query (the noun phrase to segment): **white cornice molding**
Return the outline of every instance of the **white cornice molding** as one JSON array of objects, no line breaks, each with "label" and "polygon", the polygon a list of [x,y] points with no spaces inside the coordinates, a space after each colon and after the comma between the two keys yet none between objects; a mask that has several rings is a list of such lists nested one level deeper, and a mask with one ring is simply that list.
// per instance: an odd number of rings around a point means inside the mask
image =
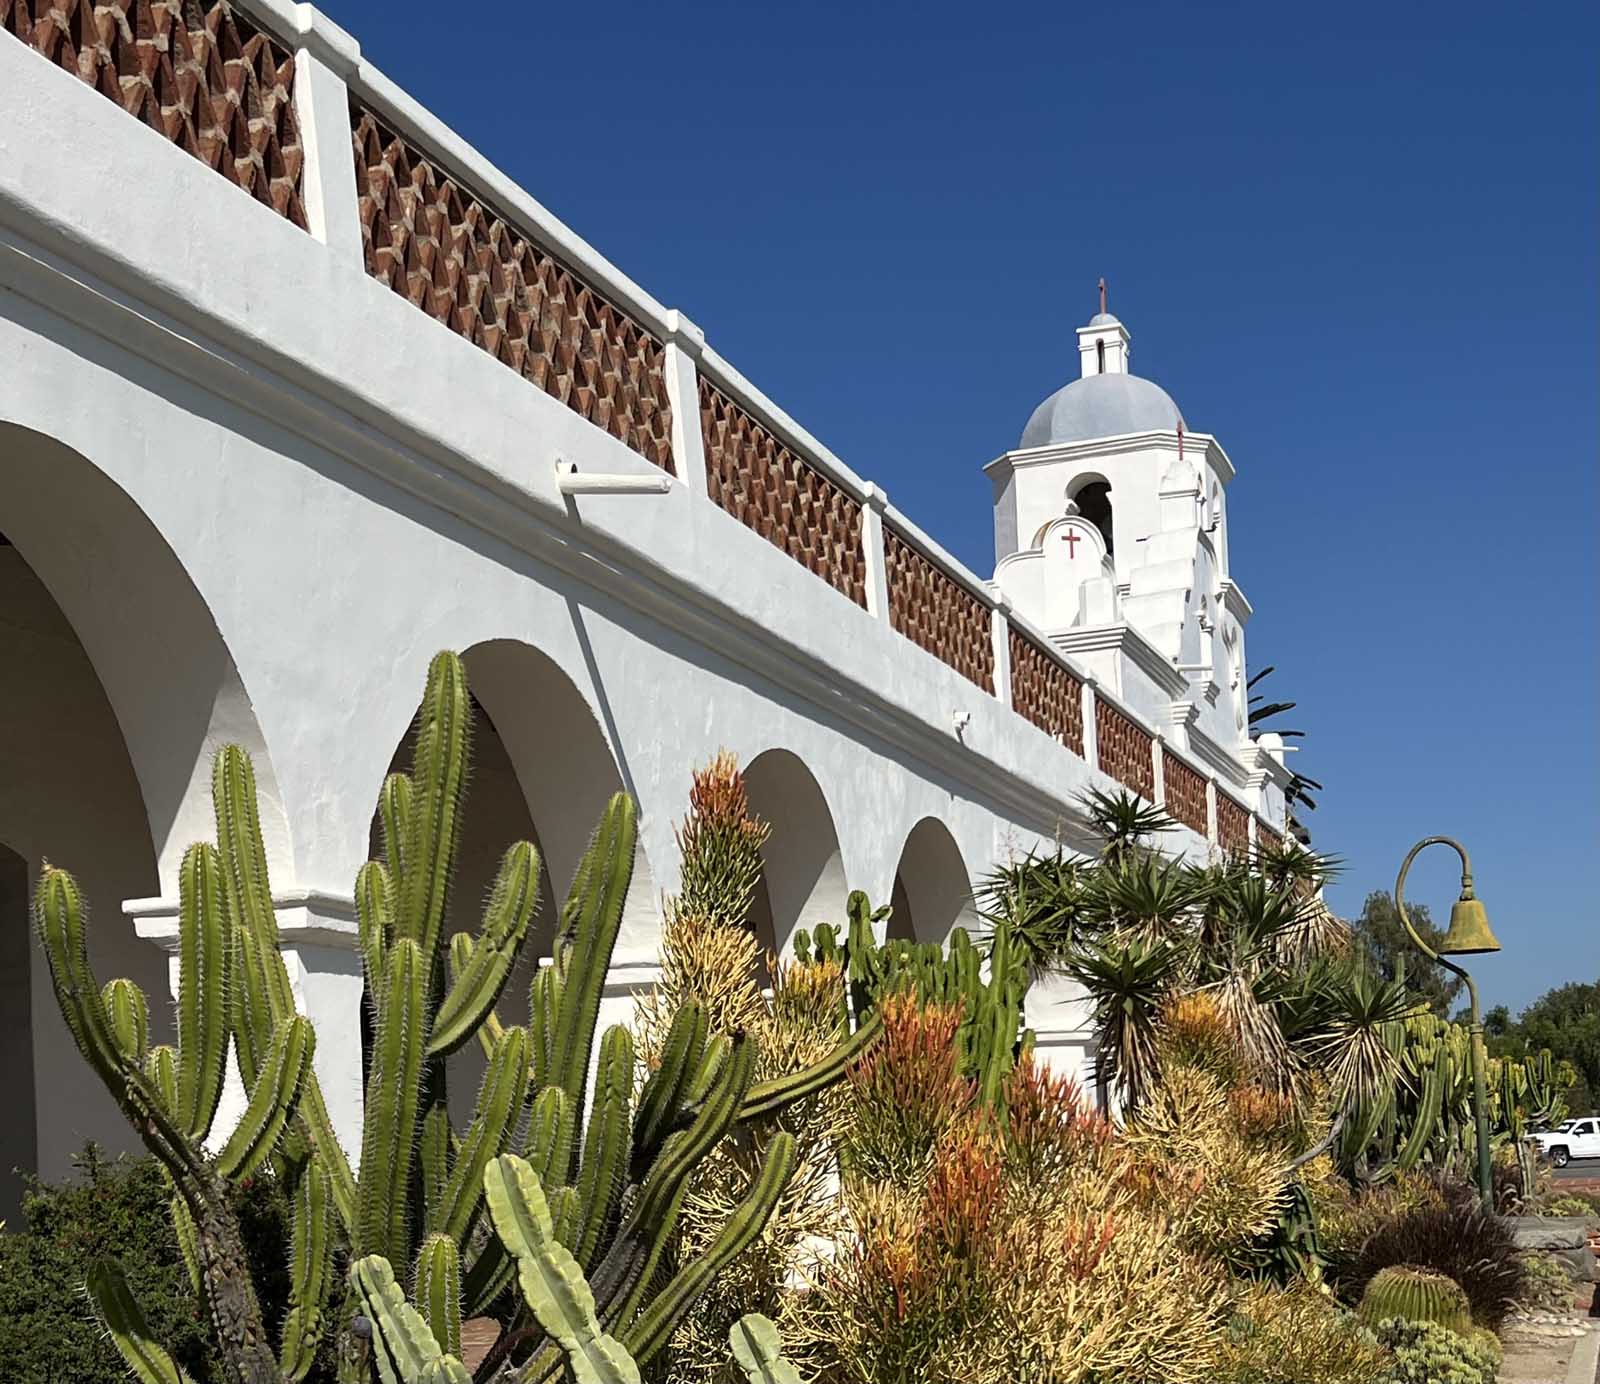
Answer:
[{"label": "white cornice molding", "polygon": [[1240,749],[1240,759],[1248,768],[1250,778],[1257,783],[1270,783],[1281,789],[1286,789],[1294,776],[1294,771],[1254,740]]},{"label": "white cornice molding", "polygon": [[1253,614],[1253,608],[1238,584],[1229,577],[1223,577],[1219,583],[1219,588],[1225,607],[1241,626],[1245,625]]},{"label": "white cornice molding", "polygon": [[1234,787],[1242,790],[1248,786],[1248,773],[1246,764],[1238,757],[1205,733],[1196,722],[1189,727],[1189,749],[1193,756],[1200,760],[1221,778],[1225,778]]},{"label": "white cornice molding", "polygon": [[1053,645],[1066,655],[1111,651],[1119,654],[1145,673],[1172,699],[1178,699],[1190,690],[1189,679],[1132,625],[1120,624],[1070,628],[1052,632],[1049,637]]},{"label": "white cornice molding", "polygon": [[[1033,448],[1008,450],[982,468],[987,474],[1063,462],[1079,463],[1101,457],[1151,451],[1169,452],[1176,456],[1180,449],[1178,434],[1175,430],[1151,430]],[[1184,432],[1182,446],[1184,459],[1195,459],[1195,454],[1214,470],[1225,487],[1230,483],[1237,472],[1222,446],[1211,434]]]}]

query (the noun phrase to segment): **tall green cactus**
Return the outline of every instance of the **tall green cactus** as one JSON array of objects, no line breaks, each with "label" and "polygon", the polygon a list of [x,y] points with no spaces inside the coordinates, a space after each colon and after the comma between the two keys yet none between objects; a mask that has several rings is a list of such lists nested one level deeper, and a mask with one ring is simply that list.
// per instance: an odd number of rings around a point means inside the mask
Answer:
[{"label": "tall green cactus", "polygon": [[[485,1177],[502,1155],[518,1154],[544,1189],[554,1237],[592,1279],[602,1327],[646,1359],[718,1270],[762,1229],[793,1167],[793,1140],[775,1135],[756,1185],[707,1254],[663,1284],[658,1278],[695,1165],[742,1123],[769,1118],[837,1078],[876,1033],[869,1022],[814,1068],[756,1086],[748,1044],[687,1031],[674,1072],[651,1082],[634,1112],[631,1038],[620,1026],[599,1037],[598,1079],[588,1088],[600,1003],[633,870],[637,809],[622,793],[610,800],[566,898],[551,960],[531,985],[528,1025],[505,1025],[495,1011],[538,908],[539,855],[524,841],[506,851],[477,933],[449,933],[449,881],[459,835],[472,709],[460,658],[445,652],[432,660],[418,720],[411,773],[390,775],[380,796],[381,856],[362,867],[355,885],[361,955],[376,1020],[362,1128],[359,1179],[338,1143],[311,1062],[315,1034],[295,1006],[280,946],[249,758],[235,746],[219,752],[212,777],[218,844],[191,847],[181,870],[178,1047],[149,1048],[146,1000],[129,981],[98,986],[88,968],[83,904],[69,875],[47,869],[37,900],[39,927],[63,1012],[83,1052],[170,1175],[179,1241],[212,1316],[230,1384],[278,1384],[303,1378],[328,1334],[341,1332],[341,1380],[365,1381],[360,1342],[347,1333],[364,1293],[391,1297],[403,1287],[352,1281],[341,1312],[327,1312],[333,1250],[342,1237],[354,1262],[413,1265],[414,1307],[436,1350],[416,1367],[446,1380],[462,1316],[492,1313],[504,1326],[493,1367],[526,1384],[560,1368],[560,1351],[510,1288],[517,1264],[483,1217]],[[290,1299],[277,1355],[270,1348],[225,1186],[269,1164],[291,1192]],[[445,1058],[476,1037],[490,1058],[467,1130],[450,1126]],[[251,1100],[215,1161],[202,1153],[215,1116],[230,1039]]]},{"label": "tall green cactus", "polygon": [[1023,1008],[1029,982],[1025,964],[1014,948],[1008,923],[999,919],[983,952],[962,928],[953,929],[947,948],[895,939],[878,944],[872,926],[888,915],[886,907],[874,911],[864,893],[854,890],[848,900],[846,938],[842,943],[835,928],[820,925],[814,936],[803,929],[796,934],[795,951],[800,962],[834,960],[842,966],[850,983],[844,1018],[853,1018],[858,1030],[876,1021],[877,1003],[882,996],[903,988],[914,989],[923,1002],[962,1006],[962,1020],[956,1039],[960,1070],[977,1081],[986,1101],[994,1103],[1018,1056],[1032,1047],[1033,1035],[1022,1027]]}]

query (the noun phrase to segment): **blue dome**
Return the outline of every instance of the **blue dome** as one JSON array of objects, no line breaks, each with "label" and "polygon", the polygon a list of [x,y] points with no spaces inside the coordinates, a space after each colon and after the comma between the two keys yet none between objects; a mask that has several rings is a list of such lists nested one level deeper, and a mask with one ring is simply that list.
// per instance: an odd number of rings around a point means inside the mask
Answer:
[{"label": "blue dome", "polygon": [[1164,390],[1149,380],[1123,373],[1089,375],[1064,386],[1037,407],[1023,432],[1019,446],[1024,449],[1153,430],[1172,431],[1184,420],[1176,404]]}]

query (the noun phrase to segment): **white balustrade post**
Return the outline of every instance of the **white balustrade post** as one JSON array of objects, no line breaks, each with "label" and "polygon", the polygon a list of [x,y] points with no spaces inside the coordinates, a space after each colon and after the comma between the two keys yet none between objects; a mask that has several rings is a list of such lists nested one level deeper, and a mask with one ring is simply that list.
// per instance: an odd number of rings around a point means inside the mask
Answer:
[{"label": "white balustrade post", "polygon": [[884,515],[889,503],[886,492],[874,483],[867,483],[863,510],[863,551],[865,561],[867,606],[868,612],[887,624],[890,619],[887,565],[884,535]]},{"label": "white balustrade post", "polygon": [[708,498],[708,483],[698,384],[698,363],[705,346],[704,332],[675,308],[667,313],[664,373],[672,410],[672,453],[676,475],[688,489],[692,502]]},{"label": "white balustrade post", "polygon": [[296,40],[294,100],[305,160],[302,176],[302,197],[310,233],[329,247],[340,261],[363,270],[364,256],[355,173],[347,80],[360,65],[360,48],[354,38],[310,4],[296,5]]},{"label": "white balustrade post", "polygon": [[1218,815],[1218,790],[1216,777],[1214,773],[1207,776],[1206,796],[1207,800],[1207,841],[1214,845],[1219,841]]},{"label": "white balustrade post", "polygon": [[1082,706],[1084,759],[1090,769],[1100,770],[1096,710],[1096,693],[1097,681],[1091,674],[1084,678],[1082,685]]},{"label": "white balustrade post", "polygon": [[991,588],[993,597],[991,609],[991,622],[994,668],[994,696],[1007,708],[1014,707],[1010,653],[1010,626],[1008,617],[1011,609],[1011,600],[1004,592]]},{"label": "white balustrade post", "polygon": [[1166,796],[1164,766],[1164,749],[1165,739],[1163,731],[1156,729],[1151,736],[1153,805],[1164,809],[1166,804]]}]

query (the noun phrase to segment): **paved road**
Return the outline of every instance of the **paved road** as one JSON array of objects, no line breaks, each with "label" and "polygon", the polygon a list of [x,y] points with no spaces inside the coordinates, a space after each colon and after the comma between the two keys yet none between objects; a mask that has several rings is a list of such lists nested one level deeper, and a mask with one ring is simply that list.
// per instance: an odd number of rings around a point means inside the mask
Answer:
[{"label": "paved road", "polygon": [[1555,1181],[1600,1180],[1600,1159],[1575,1159],[1564,1168],[1552,1170]]}]

